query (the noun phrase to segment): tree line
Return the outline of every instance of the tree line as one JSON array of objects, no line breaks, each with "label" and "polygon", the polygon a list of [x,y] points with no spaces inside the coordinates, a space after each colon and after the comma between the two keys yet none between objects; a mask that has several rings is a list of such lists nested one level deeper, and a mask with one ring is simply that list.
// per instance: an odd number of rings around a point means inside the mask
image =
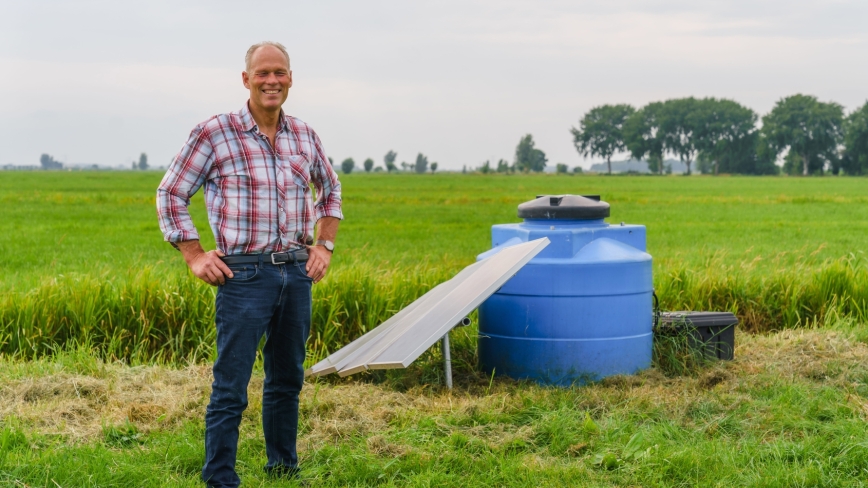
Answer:
[{"label": "tree line", "polygon": [[[374,160],[370,158],[364,160],[362,167],[365,172],[397,172],[401,171],[406,172],[425,173],[430,169],[431,173],[435,173],[439,167],[437,162],[429,162],[428,157],[421,153],[418,153],[414,163],[400,162],[400,171],[395,163],[398,154],[390,149],[383,158],[384,166],[375,166]],[[351,157],[343,160],[340,165],[341,171],[346,174],[352,173],[356,168],[355,160]],[[334,168],[335,164],[331,157],[329,157],[329,162]]]},{"label": "tree line", "polygon": [[[63,163],[54,159],[54,157],[48,154],[44,153],[40,157],[40,167],[44,170],[56,170],[63,169]],[[146,153],[141,153],[138,162],[135,161],[131,162],[131,170],[140,170],[144,171],[149,169],[148,158]],[[93,165],[93,169],[97,169],[97,165]]]},{"label": "tree line", "polygon": [[[470,170],[483,173],[543,172],[548,161],[544,151],[536,147],[532,134],[527,134],[521,138],[516,148],[515,157],[512,163],[504,159],[500,159],[495,165],[488,161],[483,162],[481,166]],[[384,167],[376,166],[370,157],[365,160],[363,166],[365,172],[405,172],[426,173],[430,167],[431,174],[438,170],[438,162],[429,163],[428,158],[423,153],[418,153],[414,163],[401,162],[400,167],[395,164],[398,155],[391,149],[384,157]],[[340,168],[343,173],[350,173],[355,170],[355,161],[351,158],[346,158],[340,163]],[[567,166],[559,163],[558,172],[566,172]],[[334,161],[329,157],[330,164],[335,167]],[[466,173],[469,169],[465,166],[462,172]]]},{"label": "tree line", "polygon": [[[686,165],[688,175],[694,162],[702,173],[776,174],[781,171],[790,174],[812,175],[827,172],[852,175],[868,174],[868,102],[845,117],[842,105],[832,102],[822,102],[813,96],[798,94],[779,100],[771,111],[761,118],[762,127],[757,127],[758,116],[754,111],[732,100],[711,98],[699,99],[692,97],[653,102],[637,110],[626,104],[595,106],[581,118],[578,127],[571,128],[574,144],[580,155],[604,157],[611,174],[611,158],[615,153],[628,152],[634,159],[647,159],[650,172],[663,174],[663,154],[674,154]],[[775,164],[779,156],[786,152],[782,169]]]}]

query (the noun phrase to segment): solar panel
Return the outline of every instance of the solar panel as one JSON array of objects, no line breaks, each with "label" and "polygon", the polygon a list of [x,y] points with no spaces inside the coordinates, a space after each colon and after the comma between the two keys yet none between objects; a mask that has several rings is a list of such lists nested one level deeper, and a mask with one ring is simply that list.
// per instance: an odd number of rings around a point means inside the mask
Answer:
[{"label": "solar panel", "polygon": [[465,268],[451,279],[437,286],[386,321],[343,348],[313,366],[306,372],[306,376],[318,376],[336,372],[342,377],[369,369],[387,369],[407,367],[506,282],[551,242],[546,238],[536,240],[507,247],[494,254]]}]

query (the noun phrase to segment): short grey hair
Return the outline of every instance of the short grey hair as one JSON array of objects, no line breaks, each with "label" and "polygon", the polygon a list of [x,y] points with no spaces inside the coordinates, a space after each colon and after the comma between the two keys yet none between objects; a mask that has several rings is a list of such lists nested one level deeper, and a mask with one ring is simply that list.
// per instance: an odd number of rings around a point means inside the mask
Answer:
[{"label": "short grey hair", "polygon": [[287,66],[290,67],[290,58],[288,53],[285,47],[280,43],[272,41],[264,41],[253,45],[248,49],[245,58],[245,62],[246,70],[249,71],[250,70],[252,55],[260,48],[266,46],[272,46],[278,49],[283,53],[287,60]]}]

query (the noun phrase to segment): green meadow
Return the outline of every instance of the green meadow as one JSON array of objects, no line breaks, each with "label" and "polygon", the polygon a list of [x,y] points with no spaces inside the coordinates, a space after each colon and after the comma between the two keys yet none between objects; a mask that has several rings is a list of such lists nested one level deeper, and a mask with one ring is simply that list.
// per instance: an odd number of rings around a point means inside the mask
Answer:
[{"label": "green meadow", "polygon": [[[540,193],[599,194],[612,205],[610,221],[647,225],[649,252],[654,256],[655,286],[665,309],[728,310],[739,314],[744,330],[765,331],[821,323],[829,313],[868,319],[868,269],[865,265],[866,203],[862,178],[712,177],[623,177],[550,175],[352,174],[343,176],[345,212],[330,277],[315,288],[313,358],[320,357],[358,336],[472,261],[490,246],[490,225],[517,221],[516,206]],[[7,258],[0,263],[0,352],[32,358],[66,345],[87,342],[105,357],[127,361],[196,360],[208,355],[213,342],[212,289],[190,277],[178,252],[162,240],[155,216],[154,197],[161,175],[154,172],[0,172],[0,253]],[[190,209],[206,248],[214,248],[201,196],[196,196]]]},{"label": "green meadow", "polygon": [[[648,248],[659,271],[680,263],[701,267],[707,258],[719,253],[727,264],[748,264],[764,269],[849,256],[865,249],[865,232],[868,227],[868,199],[863,178],[711,177],[621,177],[590,176],[445,174],[428,175],[351,174],[342,176],[346,218],[341,227],[335,270],[361,262],[397,267],[424,260],[455,268],[465,265],[490,246],[490,225],[517,221],[516,206],[538,194],[599,194],[612,205],[610,222],[642,223],[648,227]],[[14,288],[17,282],[63,273],[128,270],[145,265],[177,270],[182,265],[175,251],[162,241],[155,216],[154,194],[162,175],[155,172],[5,172],[0,174],[0,252],[7,257],[1,265],[4,288]],[[206,246],[213,244],[200,193],[190,209]]]},{"label": "green meadow", "polygon": [[[456,389],[444,389],[436,346],[409,369],[312,382],[303,390],[300,450],[305,479],[318,486],[864,486],[868,473],[868,331],[868,262],[865,257],[868,208],[863,178],[386,174],[342,174],[345,212],[329,277],[315,287],[311,362],[351,341],[469,263],[490,247],[490,225],[517,221],[516,206],[538,194],[598,194],[612,206],[610,223],[646,224],[656,290],[663,309],[728,310],[740,316],[735,361],[709,364],[672,344],[657,344],[654,368],[633,377],[617,377],[583,387],[556,389],[481,375],[475,369],[475,325],[452,332]],[[154,172],[0,172],[0,361],[0,486],[195,486],[202,457],[202,420],[210,386],[209,360],[213,358],[213,289],[192,278],[178,252],[162,241],[154,208],[155,189],[162,175]],[[249,486],[296,486],[297,482],[266,479],[260,415],[262,374],[258,368],[250,388],[251,401],[243,423],[239,470]],[[200,194],[190,207],[206,248],[214,247]]]}]

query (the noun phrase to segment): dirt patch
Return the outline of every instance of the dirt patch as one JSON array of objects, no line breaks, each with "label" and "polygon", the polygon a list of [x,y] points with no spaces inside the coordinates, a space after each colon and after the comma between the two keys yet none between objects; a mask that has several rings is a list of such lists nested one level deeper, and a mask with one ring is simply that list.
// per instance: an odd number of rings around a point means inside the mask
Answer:
[{"label": "dirt patch", "polygon": [[704,389],[710,389],[722,383],[731,377],[730,373],[723,369],[717,368],[702,375],[698,382],[699,386]]}]

